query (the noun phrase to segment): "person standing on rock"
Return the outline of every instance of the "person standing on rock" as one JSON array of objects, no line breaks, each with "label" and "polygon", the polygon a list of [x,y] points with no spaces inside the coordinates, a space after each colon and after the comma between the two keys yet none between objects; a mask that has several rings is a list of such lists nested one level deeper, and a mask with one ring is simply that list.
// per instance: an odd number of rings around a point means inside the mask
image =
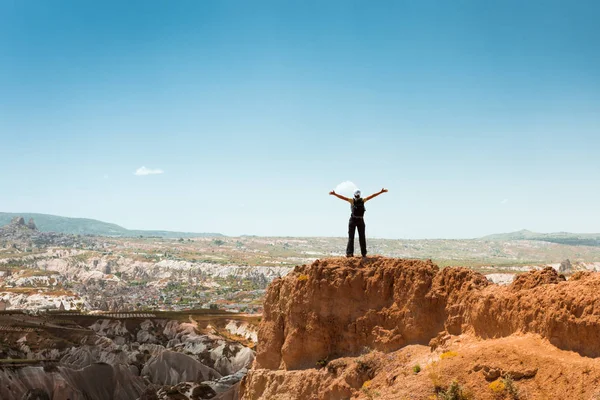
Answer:
[{"label": "person standing on rock", "polygon": [[351,214],[349,222],[348,236],[348,242],[346,252],[346,257],[353,257],[354,253],[354,238],[356,229],[358,229],[359,239],[362,257],[366,257],[367,253],[365,230],[364,214],[366,210],[364,204],[371,199],[383,193],[389,192],[384,188],[379,192],[375,193],[363,199],[361,196],[361,191],[357,189],[354,193],[354,198],[351,199],[336,193],[333,189],[329,194],[337,197],[351,204]]}]

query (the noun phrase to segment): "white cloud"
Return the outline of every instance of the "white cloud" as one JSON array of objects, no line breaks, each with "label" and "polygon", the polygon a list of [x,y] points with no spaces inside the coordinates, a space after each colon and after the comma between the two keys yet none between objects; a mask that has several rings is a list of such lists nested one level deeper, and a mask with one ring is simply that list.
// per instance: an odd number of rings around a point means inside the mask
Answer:
[{"label": "white cloud", "polygon": [[359,189],[358,188],[353,182],[349,181],[344,181],[336,186],[335,191],[336,193],[341,194],[347,196],[353,196],[355,190]]},{"label": "white cloud", "polygon": [[144,165],[136,170],[134,174],[138,176],[142,176],[159,174],[163,174],[164,172],[163,170],[159,169],[152,169],[146,168]]},{"label": "white cloud", "polygon": [[500,204],[504,204],[508,203],[509,200],[507,199],[503,199],[505,200],[502,200]]}]

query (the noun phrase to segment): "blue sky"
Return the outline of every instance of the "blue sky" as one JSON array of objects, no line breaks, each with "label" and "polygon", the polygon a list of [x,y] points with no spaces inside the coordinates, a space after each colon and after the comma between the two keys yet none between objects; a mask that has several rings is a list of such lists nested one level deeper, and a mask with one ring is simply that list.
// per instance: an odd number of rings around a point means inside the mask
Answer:
[{"label": "blue sky", "polygon": [[[367,234],[372,237],[403,238],[464,238],[525,228],[540,231],[599,232],[600,160],[600,3],[593,1],[217,1],[4,1],[0,1],[0,211],[35,212],[102,219],[130,228],[220,232],[231,235],[345,236],[349,211],[346,204],[326,194],[342,181],[353,181],[367,194],[386,186],[390,191],[367,205]],[[135,175],[141,167],[163,173]]]}]

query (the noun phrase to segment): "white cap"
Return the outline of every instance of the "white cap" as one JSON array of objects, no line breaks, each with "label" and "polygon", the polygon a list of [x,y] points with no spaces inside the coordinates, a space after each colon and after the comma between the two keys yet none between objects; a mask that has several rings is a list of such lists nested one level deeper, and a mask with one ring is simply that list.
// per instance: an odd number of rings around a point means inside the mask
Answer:
[{"label": "white cap", "polygon": [[361,191],[357,189],[356,191],[355,189],[354,196],[355,197],[360,197],[361,195]]}]

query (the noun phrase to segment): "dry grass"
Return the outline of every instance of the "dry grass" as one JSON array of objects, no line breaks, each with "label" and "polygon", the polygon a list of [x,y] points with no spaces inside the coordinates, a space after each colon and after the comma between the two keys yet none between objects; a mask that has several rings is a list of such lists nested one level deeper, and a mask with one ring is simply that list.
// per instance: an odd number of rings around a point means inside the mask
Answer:
[{"label": "dry grass", "polygon": [[434,388],[434,391],[437,392],[443,389],[443,382],[441,376],[439,372],[438,365],[436,362],[434,362],[430,364],[431,365],[427,368],[428,372],[428,376]]},{"label": "dry grass", "polygon": [[474,400],[473,394],[468,391],[462,388],[462,386],[455,380],[450,383],[450,384],[446,390],[441,391],[437,393],[437,399],[442,400]]}]

